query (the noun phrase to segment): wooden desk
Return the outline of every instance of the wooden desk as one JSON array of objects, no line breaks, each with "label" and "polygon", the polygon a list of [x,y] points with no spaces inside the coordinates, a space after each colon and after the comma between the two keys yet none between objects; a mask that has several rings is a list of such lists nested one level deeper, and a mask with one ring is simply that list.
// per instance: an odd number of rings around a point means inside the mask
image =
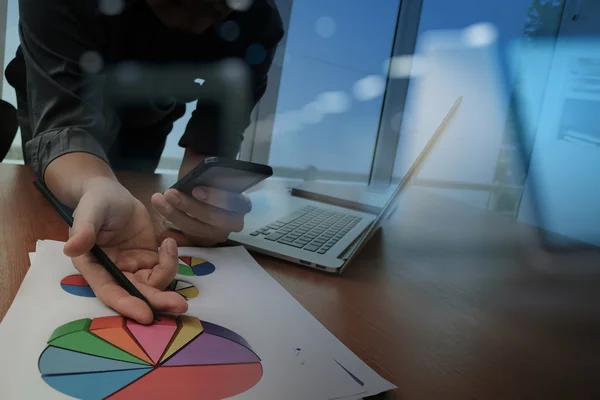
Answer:
[{"label": "wooden desk", "polygon": [[[399,389],[380,397],[390,399],[600,399],[600,256],[582,254],[550,257],[536,249],[530,230],[519,224],[432,195],[422,190],[410,189],[400,211],[368,245],[343,276],[330,276],[257,255],[257,261],[319,320],[354,352],[384,377],[397,385]],[[37,239],[67,240],[67,227],[31,185],[32,177],[27,167],[0,165],[0,319],[4,315],[17,291],[29,265],[27,253],[34,250]],[[121,175],[125,185],[147,205],[154,190],[161,190],[174,181],[171,177],[132,175]]]}]

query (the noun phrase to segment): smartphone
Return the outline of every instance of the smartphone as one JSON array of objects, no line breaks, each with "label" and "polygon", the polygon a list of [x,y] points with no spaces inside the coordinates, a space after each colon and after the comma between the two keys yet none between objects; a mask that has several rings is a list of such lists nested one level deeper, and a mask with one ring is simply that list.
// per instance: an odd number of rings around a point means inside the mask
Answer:
[{"label": "smartphone", "polygon": [[202,162],[172,186],[172,188],[191,196],[193,188],[199,186],[203,186],[215,188],[231,192],[240,193],[245,191],[271,176],[273,173],[271,166],[266,165],[218,157],[208,157]]}]

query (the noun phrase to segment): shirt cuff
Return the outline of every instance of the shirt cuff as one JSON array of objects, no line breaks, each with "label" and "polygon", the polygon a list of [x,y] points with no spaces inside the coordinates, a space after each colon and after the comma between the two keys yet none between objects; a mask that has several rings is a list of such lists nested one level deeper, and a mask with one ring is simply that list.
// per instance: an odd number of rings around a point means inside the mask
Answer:
[{"label": "shirt cuff", "polygon": [[26,144],[26,154],[27,162],[32,166],[34,174],[39,178],[43,179],[45,170],[50,163],[60,156],[71,153],[80,152],[92,154],[100,158],[109,164],[105,151],[101,144],[87,131],[77,128],[64,128],[59,130],[49,131],[35,137]]}]

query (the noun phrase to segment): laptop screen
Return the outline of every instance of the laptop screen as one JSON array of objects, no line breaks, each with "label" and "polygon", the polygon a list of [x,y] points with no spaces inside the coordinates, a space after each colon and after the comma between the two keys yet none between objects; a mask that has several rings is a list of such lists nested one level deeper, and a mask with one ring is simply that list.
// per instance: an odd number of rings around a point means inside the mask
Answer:
[{"label": "laptop screen", "polygon": [[386,219],[394,212],[396,204],[400,194],[410,183],[417,175],[420,170],[423,166],[425,161],[435,146],[439,139],[440,139],[456,113],[462,101],[462,97],[459,97],[440,123],[436,130],[417,157],[404,176],[387,203],[383,208],[376,221],[376,225],[381,219]]},{"label": "laptop screen", "polygon": [[365,233],[359,237],[357,241],[348,249],[342,257],[346,259],[350,257],[358,251],[370,239],[372,235],[378,228],[382,222],[390,218],[398,206],[398,201],[403,191],[418,174],[418,173],[423,166],[425,161],[440,139],[456,114],[462,101],[462,97],[459,97],[445,116],[423,149],[419,154],[402,179],[399,185],[395,186],[393,193],[389,198],[385,205],[381,209],[373,223],[369,227]]}]

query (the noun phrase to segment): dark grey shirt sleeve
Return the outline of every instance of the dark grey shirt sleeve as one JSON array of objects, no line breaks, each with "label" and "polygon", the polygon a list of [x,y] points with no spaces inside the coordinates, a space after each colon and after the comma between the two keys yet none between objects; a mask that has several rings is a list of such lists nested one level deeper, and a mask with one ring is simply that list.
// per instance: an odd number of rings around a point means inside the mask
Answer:
[{"label": "dark grey shirt sleeve", "polygon": [[[250,119],[252,110],[265,93],[267,85],[267,77],[275,52],[276,46],[266,50],[264,60],[250,67],[250,103],[248,107],[242,107],[243,111],[234,115],[225,115],[215,103],[204,103],[201,98],[187,125],[184,133],[179,142],[180,147],[190,148],[201,155],[218,156],[235,158],[239,150],[245,129],[250,125]],[[219,118],[229,118],[227,122],[231,132],[223,132]],[[215,88],[210,91],[216,93],[228,90]]]},{"label": "dark grey shirt sleeve", "polygon": [[20,27],[21,46],[26,66],[28,107],[33,138],[26,145],[26,158],[31,164],[36,175],[42,177],[48,164],[61,155],[74,152],[85,152],[95,155],[108,162],[105,150],[114,139],[117,129],[107,125],[103,111],[103,76],[88,74],[81,70],[80,64],[83,55],[98,51],[102,46],[94,37],[94,33],[86,24],[86,2],[62,0],[20,0]]},{"label": "dark grey shirt sleeve", "polygon": [[[264,95],[267,87],[268,75],[279,43],[284,35],[283,24],[276,6],[269,0],[265,2],[271,12],[266,16],[251,21],[253,29],[257,31],[257,35],[252,35],[252,42],[244,44],[238,52],[237,56],[246,60],[249,66],[251,91],[249,107],[244,107],[246,112],[241,115],[236,115],[233,121],[228,121],[232,132],[220,132],[219,118],[222,114],[216,105],[203,103],[199,101],[182,137],[179,142],[180,147],[190,148],[201,154],[215,156],[236,157],[243,139],[243,133],[250,124],[250,119],[252,110]],[[212,92],[221,92],[217,89]]]},{"label": "dark grey shirt sleeve", "polygon": [[[92,154],[108,162],[112,149],[118,142],[117,135],[128,134],[121,132],[122,123],[114,108],[114,104],[105,94],[109,86],[108,69],[99,65],[100,74],[85,68],[87,58],[100,58],[115,45],[107,34],[114,24],[128,26],[136,20],[125,20],[108,24],[98,16],[97,2],[92,0],[20,0],[20,34],[27,79],[26,89],[31,136],[25,147],[26,159],[32,166],[36,175],[43,177],[46,168],[54,159],[68,153],[83,152]],[[239,149],[243,133],[249,124],[252,109],[265,92],[268,72],[277,45],[283,35],[281,20],[275,7],[270,0],[256,3],[256,11],[244,18],[249,34],[237,45],[222,52],[220,47],[211,49],[221,56],[243,58],[250,44],[259,43],[264,47],[264,57],[258,62],[250,62],[251,103],[246,112],[239,114],[228,126],[233,135],[225,134],[219,130],[219,116],[213,105],[200,102],[188,124],[179,144],[206,155],[235,156]],[[164,63],[164,54],[144,54],[149,57]],[[129,18],[141,18],[138,13],[132,13]],[[193,62],[196,55],[191,54],[189,62]],[[131,1],[132,7],[141,4]],[[122,46],[136,46],[134,42]],[[112,54],[108,58],[119,58]]]}]

